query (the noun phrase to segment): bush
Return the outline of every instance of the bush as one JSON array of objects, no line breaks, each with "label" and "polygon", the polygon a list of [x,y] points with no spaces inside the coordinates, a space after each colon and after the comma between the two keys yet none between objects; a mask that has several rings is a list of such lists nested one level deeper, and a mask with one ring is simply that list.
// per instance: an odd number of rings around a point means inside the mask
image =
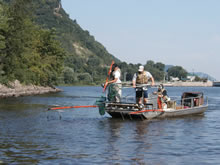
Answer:
[{"label": "bush", "polygon": [[78,80],[83,82],[90,83],[93,81],[93,80],[90,74],[88,73],[82,73],[78,75]]},{"label": "bush", "polygon": [[75,71],[71,68],[67,67],[65,67],[63,73],[63,79],[65,84],[72,84],[78,81],[77,76],[74,72]]}]

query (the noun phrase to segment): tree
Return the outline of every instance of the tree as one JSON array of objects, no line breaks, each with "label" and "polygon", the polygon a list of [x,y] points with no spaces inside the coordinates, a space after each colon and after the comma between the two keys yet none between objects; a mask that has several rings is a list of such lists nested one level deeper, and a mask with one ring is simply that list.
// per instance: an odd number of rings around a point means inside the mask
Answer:
[{"label": "tree", "polygon": [[32,33],[32,23],[30,17],[29,17],[31,14],[28,9],[29,5],[32,2],[29,0],[20,0],[16,1],[11,1],[9,8],[8,6],[7,14],[10,19],[9,18],[7,22],[8,24],[8,29],[6,33],[5,34],[5,56],[3,60],[3,63],[7,64],[3,68],[7,77],[11,80],[13,80],[17,78],[22,80],[23,81],[24,76],[24,72],[23,71],[27,69],[26,64],[26,59],[23,57],[27,57],[30,51],[29,50],[31,43]]},{"label": "tree", "polygon": [[88,73],[82,73],[78,75],[78,80],[83,82],[90,83],[92,82],[92,78],[90,74]]},{"label": "tree", "polygon": [[[11,2],[6,11],[8,19],[5,18],[5,22],[1,19],[0,25],[2,25],[6,22],[6,28],[3,29],[4,26],[0,26],[0,35],[4,34],[4,38],[0,37],[4,39],[4,42],[0,42],[3,50],[1,53],[1,63],[4,64],[2,67],[3,72],[8,81],[12,81],[16,79],[23,83],[30,83],[38,85],[51,85],[55,84],[59,76],[62,72],[63,66],[63,60],[66,54],[60,43],[56,40],[55,35],[56,35],[54,30],[44,30],[34,24],[32,18],[32,13],[33,5],[31,0],[17,0]],[[0,12],[2,12],[2,8],[0,8]],[[4,56],[2,56],[2,52],[4,52]],[[1,14],[2,19],[4,15]]]},{"label": "tree", "polygon": [[100,59],[94,56],[90,56],[92,57],[89,57],[87,64],[90,66],[95,67],[99,66],[101,62]]},{"label": "tree", "polygon": [[147,61],[145,66],[150,68],[153,67],[154,67],[154,61],[150,60],[148,61]]},{"label": "tree", "polygon": [[162,63],[161,62],[156,62],[158,63],[154,64],[154,67],[163,72],[165,68],[165,65]]},{"label": "tree", "polygon": [[165,65],[161,63],[160,62],[155,64],[154,61],[151,60],[147,61],[147,62],[145,66],[145,69],[150,72],[156,81],[162,81],[164,78],[164,71]]},{"label": "tree", "polygon": [[4,65],[3,60],[5,56],[6,41],[6,37],[5,36],[7,32],[8,28],[8,23],[7,25],[8,18],[6,14],[6,7],[3,3],[2,0],[0,0],[0,81],[1,83],[5,83],[5,81],[6,81],[4,76],[3,76],[5,72],[3,70]]},{"label": "tree", "polygon": [[38,55],[39,56],[36,56],[39,61],[35,64],[33,65],[32,63],[32,66],[36,66],[44,73],[41,75],[45,75],[40,78],[40,84],[45,85],[49,85],[55,83],[58,79],[59,75],[61,74],[63,70],[63,66],[64,58],[66,57],[66,53],[62,47],[59,41],[54,38],[56,38],[55,31],[48,30],[44,30],[40,29],[36,35],[35,41],[33,47]]},{"label": "tree", "polygon": [[6,47],[5,42],[5,32],[6,34],[8,27],[8,23],[7,25],[8,18],[5,11],[5,6],[2,1],[3,0],[0,0],[0,47],[1,53],[0,55],[2,56],[3,49]]},{"label": "tree", "polygon": [[172,67],[168,69],[168,74],[170,78],[170,76],[174,77],[178,77],[180,79],[188,77],[187,76],[187,71],[180,66],[175,66],[173,67]]},{"label": "tree", "polygon": [[63,72],[64,82],[66,84],[73,84],[78,81],[77,76],[74,72],[75,71],[71,68],[67,67],[65,67]]}]

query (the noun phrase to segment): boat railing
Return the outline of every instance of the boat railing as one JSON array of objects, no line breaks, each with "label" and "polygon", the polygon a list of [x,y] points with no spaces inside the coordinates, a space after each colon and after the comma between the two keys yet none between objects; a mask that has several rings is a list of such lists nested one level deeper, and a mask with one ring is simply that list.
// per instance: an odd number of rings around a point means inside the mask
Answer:
[{"label": "boat railing", "polygon": [[[143,90],[144,89],[148,89],[153,87],[149,84],[136,84],[136,87],[133,89],[142,89]],[[125,101],[126,102],[131,101],[129,100],[134,100],[135,101],[136,100],[135,96],[128,94],[130,95],[127,95],[123,97],[122,97]],[[122,84],[122,88],[133,88],[133,84],[131,83],[123,83],[125,82],[121,83]],[[153,98],[149,97],[148,100],[154,100],[155,98],[154,99],[155,95]],[[134,92],[133,92],[134,94],[136,93]],[[149,95],[151,95],[150,93]]]},{"label": "boat railing", "polygon": [[204,97],[200,96],[196,97],[190,97],[178,99],[173,100],[175,101],[175,105],[176,109],[183,109],[197,107],[201,106],[208,105],[208,97],[205,97],[205,100]]}]

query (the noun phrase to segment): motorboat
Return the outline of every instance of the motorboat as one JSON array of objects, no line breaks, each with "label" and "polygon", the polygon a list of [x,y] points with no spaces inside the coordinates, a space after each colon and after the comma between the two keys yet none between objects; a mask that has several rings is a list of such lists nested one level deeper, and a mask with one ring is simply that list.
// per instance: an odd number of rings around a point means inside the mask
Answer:
[{"label": "motorboat", "polygon": [[167,106],[165,107],[159,108],[160,101],[157,95],[153,94],[149,97],[148,102],[147,104],[128,103],[124,102],[104,102],[103,104],[103,108],[108,114],[114,118],[130,119],[134,119],[138,118],[143,119],[164,118],[169,117],[176,117],[190,115],[195,115],[204,113],[208,106],[208,97],[204,98],[204,94],[201,92],[185,92],[181,95],[181,99],[172,99],[167,102]]}]

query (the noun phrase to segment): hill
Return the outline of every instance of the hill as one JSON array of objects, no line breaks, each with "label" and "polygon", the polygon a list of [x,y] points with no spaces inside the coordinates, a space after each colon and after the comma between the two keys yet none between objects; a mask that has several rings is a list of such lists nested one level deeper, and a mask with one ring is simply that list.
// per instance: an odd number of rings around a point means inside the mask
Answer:
[{"label": "hill", "polygon": [[[17,79],[22,82],[47,85],[52,83],[65,84],[86,84],[93,85],[103,83],[105,79],[110,64],[113,59],[118,64],[122,72],[122,79],[126,81],[131,81],[134,73],[137,72],[139,64],[127,64],[126,62],[122,62],[107,51],[105,47],[94,38],[87,30],[83,30],[77,22],[76,20],[71,20],[63,8],[61,0],[37,0],[33,1],[29,0],[20,0],[16,1],[8,0],[3,1],[10,4],[5,9],[9,8],[8,18],[3,16],[0,23],[4,25],[2,30],[0,26],[0,49],[6,53],[1,54],[0,64],[0,68],[3,68],[0,74],[1,83],[5,78],[5,82],[10,79],[14,80]],[[160,81],[164,79],[165,71],[174,66],[170,65],[165,65],[159,62],[155,63],[150,60],[142,63],[142,64],[154,77],[156,81]],[[175,76],[179,72],[181,70],[175,70]],[[54,41],[59,41],[58,43]]]},{"label": "hill", "polygon": [[[30,47],[35,44],[38,44],[42,37],[38,39],[36,36],[40,36],[43,30],[49,30],[50,36],[55,35],[65,52],[63,53],[64,61],[64,66],[60,60],[60,62],[63,66],[63,73],[55,76],[51,79],[59,79],[58,83],[77,84],[75,83],[84,84],[96,84],[104,81],[109,66],[113,60],[120,64],[120,60],[110,54],[102,44],[95,40],[94,36],[90,35],[89,31],[82,29],[76,20],[71,20],[68,15],[62,7],[61,0],[37,0],[33,1],[29,0],[20,0],[16,1],[8,0],[2,0],[9,5],[3,8],[7,14],[8,18],[4,18],[5,22],[4,29],[0,29],[0,35],[3,34],[0,38],[6,39],[4,43],[0,43],[0,48],[3,47],[4,51],[9,54],[13,54],[9,50],[10,45],[6,43],[12,42],[17,45],[12,48],[21,47],[20,55],[15,52],[12,58],[7,60],[12,61],[18,55],[20,59],[24,58],[24,52],[32,52],[39,48],[39,44],[36,48]],[[7,70],[7,74],[5,74],[5,79],[8,79],[12,73],[11,79],[21,78],[16,72],[22,67],[22,68],[19,74],[25,71],[21,60],[15,64],[18,67],[9,73],[9,62],[7,68],[4,66],[3,70]],[[27,82],[28,77],[23,76],[21,82]],[[13,37],[21,41],[20,43],[16,42]],[[50,48],[49,52],[56,56]],[[34,27],[40,33],[35,33]],[[10,35],[13,41],[8,41]],[[25,67],[28,68],[33,64],[29,64]],[[47,45],[40,45],[44,46],[43,51],[47,46]],[[56,44],[56,48],[59,48],[59,44]],[[27,51],[26,46],[28,46],[29,51]],[[6,27],[7,24],[9,31],[9,33]],[[25,36],[27,39],[23,42]],[[39,52],[45,54],[47,52]],[[28,55],[30,59],[32,55]],[[38,25],[38,28],[33,26]],[[15,22],[10,24],[13,20]],[[31,72],[24,75],[31,74]],[[17,35],[15,32],[16,27]],[[40,68],[38,66],[39,71],[40,73]],[[47,37],[44,38],[46,41]],[[15,29],[13,26],[15,24]],[[30,21],[31,18],[32,24]]]},{"label": "hill", "polygon": [[201,72],[190,72],[191,75],[195,75],[201,78],[202,78],[212,81],[216,81],[216,79],[208,74]]},{"label": "hill", "polygon": [[37,24],[44,28],[55,29],[58,39],[61,43],[64,49],[68,52],[68,56],[65,61],[64,75],[64,83],[75,83],[80,81],[92,82],[100,82],[105,79],[108,67],[112,60],[119,62],[121,61],[115,57],[107,51],[105,47],[100,43],[96,41],[94,36],[90,35],[89,31],[82,29],[76,20],[71,20],[68,15],[62,7],[61,0],[36,0],[33,2],[37,10],[34,11],[35,19],[34,19]]}]

